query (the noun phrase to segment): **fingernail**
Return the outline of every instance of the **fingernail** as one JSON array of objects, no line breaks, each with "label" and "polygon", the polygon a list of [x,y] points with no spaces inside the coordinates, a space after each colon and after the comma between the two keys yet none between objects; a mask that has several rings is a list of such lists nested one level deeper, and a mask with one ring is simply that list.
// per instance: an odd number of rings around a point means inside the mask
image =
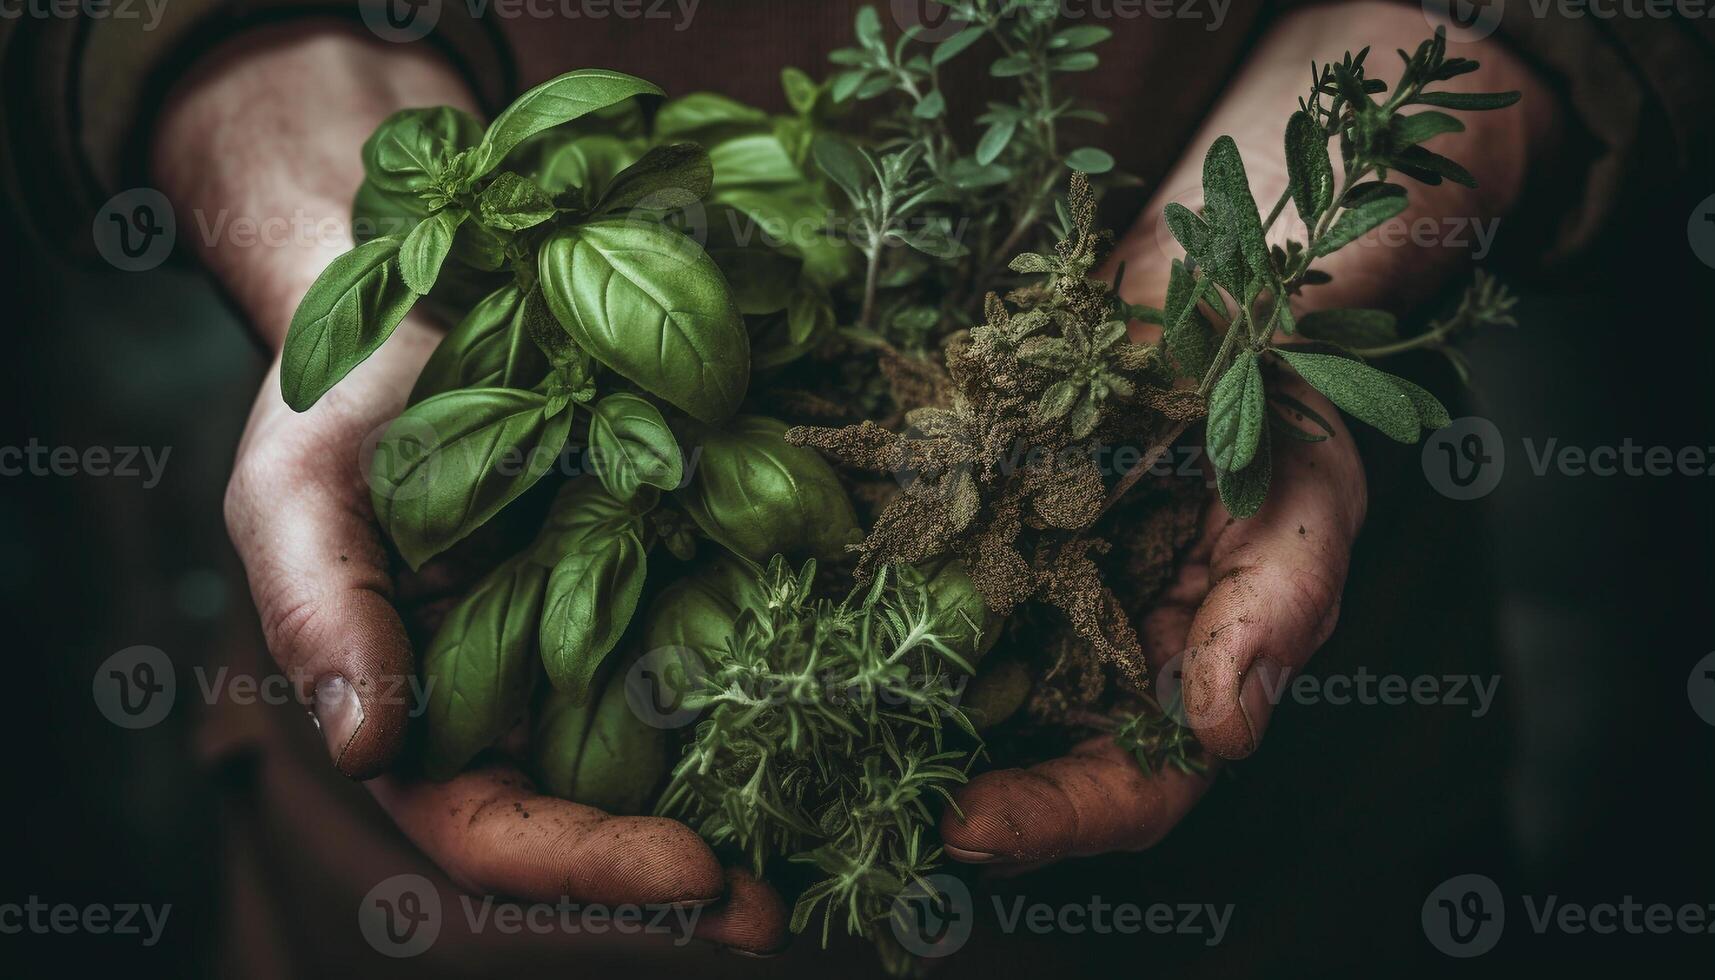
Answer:
[{"label": "fingernail", "polygon": [[1250,739],[1250,751],[1254,752],[1258,747],[1271,718],[1274,701],[1283,669],[1275,662],[1267,658],[1259,658],[1249,670],[1242,684],[1239,702]]},{"label": "fingernail", "polygon": [[980,864],[993,862],[997,859],[997,855],[990,852],[966,849],[943,844],[943,850],[950,857],[957,861],[965,863]]},{"label": "fingernail", "polygon": [[316,685],[313,714],[335,766],[339,765],[364,720],[364,710],[355,690],[342,675],[332,674],[321,679]]}]

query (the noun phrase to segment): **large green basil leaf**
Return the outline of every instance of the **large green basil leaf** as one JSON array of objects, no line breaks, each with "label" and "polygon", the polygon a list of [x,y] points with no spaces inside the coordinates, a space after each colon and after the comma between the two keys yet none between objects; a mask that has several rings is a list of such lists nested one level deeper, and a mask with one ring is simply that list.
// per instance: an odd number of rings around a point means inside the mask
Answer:
[{"label": "large green basil leaf", "polygon": [[406,109],[394,113],[381,123],[364,144],[362,152],[367,178],[383,191],[398,193],[419,193],[432,187],[454,152],[474,144],[481,133],[480,123],[468,113],[451,107]]},{"label": "large green basil leaf", "polygon": [[670,768],[666,730],[647,725],[631,707],[626,693],[627,673],[609,669],[598,680],[601,697],[578,701],[558,691],[550,691],[544,700],[533,744],[535,767],[540,784],[548,793],[618,815],[648,813],[655,790]]},{"label": "large green basil leaf", "polygon": [[601,198],[600,209],[606,213],[616,213],[630,209],[661,211],[676,211],[699,201],[711,191],[713,171],[708,153],[696,143],[678,143],[654,147],[616,176]]},{"label": "large green basil leaf", "polygon": [[360,185],[352,204],[352,233],[357,244],[363,244],[380,237],[390,236],[402,238],[429,214],[429,207],[413,194],[384,191],[366,178]]},{"label": "large green basil leaf", "polygon": [[564,74],[527,91],[498,116],[488,128],[472,162],[472,177],[479,177],[490,172],[519,144],[537,133],[639,95],[663,96],[665,92],[651,83],[622,73],[601,69],[585,69]]},{"label": "large green basil leaf", "polygon": [[645,484],[662,489],[676,489],[684,479],[683,460],[678,444],[659,411],[645,399],[631,393],[614,393],[594,404],[590,423],[588,453],[591,465],[607,490],[617,498],[629,501]]},{"label": "large green basil leaf", "polygon": [[389,236],[372,240],[334,259],[311,287],[295,311],[282,352],[281,387],[283,398],[294,411],[306,411],[327,391],[383,344],[418,299],[402,277],[397,259],[402,240]]},{"label": "large green basil leaf", "polygon": [[484,297],[440,343],[421,371],[410,397],[412,405],[439,394],[464,388],[532,388],[546,376],[549,367],[539,348],[532,341],[524,325],[521,294],[516,284],[509,284]]},{"label": "large green basil leaf", "polygon": [[540,628],[540,643],[546,672],[556,688],[578,701],[589,696],[591,677],[622,636],[635,611],[646,575],[645,549],[635,529],[628,527],[608,534],[593,533],[580,539],[560,560],[550,575]]},{"label": "large green basil leaf", "polygon": [[723,141],[711,147],[708,152],[713,169],[713,184],[716,189],[730,189],[742,187],[761,187],[804,182],[804,176],[778,139],[772,133],[743,136]]},{"label": "large green basil leaf", "polygon": [[783,437],[788,427],[775,419],[742,415],[721,426],[689,426],[686,445],[693,461],[690,484],[679,498],[703,533],[737,554],[761,564],[777,553],[796,559],[808,557],[831,559],[840,557],[857,532],[856,515],[833,469],[815,450],[787,444]]},{"label": "large green basil leaf", "polygon": [[679,647],[694,651],[713,664],[734,632],[739,615],[747,608],[761,608],[765,600],[757,583],[757,571],[743,560],[724,552],[717,552],[689,574],[678,579],[661,591],[650,607],[644,623],[643,646],[647,652]]},{"label": "large green basil leaf", "polygon": [[423,657],[426,692],[424,768],[431,778],[445,779],[462,769],[474,755],[506,734],[526,709],[536,675],[535,655],[541,605],[549,571],[542,565],[518,556],[495,568],[450,610]]},{"label": "large green basil leaf", "polygon": [[530,553],[532,559],[551,568],[586,539],[611,537],[627,531],[641,536],[643,528],[641,516],[655,506],[659,496],[650,491],[630,501],[622,501],[610,495],[596,478],[581,478],[568,481],[558,492]]},{"label": "large green basil leaf", "polygon": [[546,397],[540,393],[501,388],[451,390],[410,407],[388,429],[376,447],[370,470],[371,495],[378,521],[412,569],[473,532],[552,469],[568,437],[572,416],[568,411],[549,416]]},{"label": "large green basil leaf", "polygon": [[721,274],[701,247],[682,233],[653,222],[612,218],[557,230],[541,247],[539,261],[541,288],[551,311],[583,349],[613,370],[657,396],[703,421],[717,422],[732,415],[743,398],[749,376],[749,344],[744,326]]}]

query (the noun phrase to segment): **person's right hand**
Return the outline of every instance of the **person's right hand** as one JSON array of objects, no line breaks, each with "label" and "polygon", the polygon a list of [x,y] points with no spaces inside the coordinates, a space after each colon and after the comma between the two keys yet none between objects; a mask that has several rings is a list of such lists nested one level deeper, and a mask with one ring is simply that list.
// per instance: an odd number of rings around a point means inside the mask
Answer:
[{"label": "person's right hand", "polygon": [[[440,337],[437,329],[415,314],[372,356],[305,413],[293,412],[280,396],[278,353],[298,300],[328,262],[352,244],[343,232],[262,244],[228,240],[200,241],[202,258],[245,312],[274,356],[241,441],[224,505],[228,529],[243,561],[268,649],[311,710],[336,768],[366,784],[403,832],[458,885],[483,894],[584,904],[708,906],[696,922],[696,936],[739,951],[769,954],[784,945],[785,909],[776,892],[742,872],[724,870],[707,844],[682,823],[654,817],[618,816],[537,793],[522,771],[504,764],[477,768],[440,783],[386,774],[405,744],[414,656],[396,601],[455,593],[475,580],[445,561],[399,579],[374,519],[363,448],[403,410],[411,384]],[[373,126],[401,105],[471,103],[456,75],[424,56],[381,47],[338,28],[311,25],[242,38],[217,54],[174,94],[155,137],[155,171],[179,214],[179,228],[215,228],[211,215],[223,212],[231,219],[306,218],[293,228],[339,227],[361,175],[358,148]]]}]

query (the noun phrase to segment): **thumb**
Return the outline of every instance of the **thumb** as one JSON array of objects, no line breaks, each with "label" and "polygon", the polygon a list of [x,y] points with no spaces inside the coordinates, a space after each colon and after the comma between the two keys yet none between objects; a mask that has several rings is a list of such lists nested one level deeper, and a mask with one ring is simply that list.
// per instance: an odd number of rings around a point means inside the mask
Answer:
[{"label": "thumb", "polygon": [[268,648],[312,714],[336,767],[353,778],[368,778],[386,769],[400,750],[406,732],[414,674],[411,644],[394,604],[388,555],[374,524],[362,452],[370,437],[401,411],[404,395],[434,340],[432,332],[408,329],[409,323],[387,345],[306,413],[293,413],[279,398],[278,361],[264,382],[240,448],[225,500],[227,528],[243,561]]}]

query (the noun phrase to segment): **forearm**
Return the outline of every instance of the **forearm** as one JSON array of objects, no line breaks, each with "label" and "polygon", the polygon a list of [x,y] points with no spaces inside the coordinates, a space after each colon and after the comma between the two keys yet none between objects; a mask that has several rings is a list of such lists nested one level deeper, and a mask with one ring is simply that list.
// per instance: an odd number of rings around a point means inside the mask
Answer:
[{"label": "forearm", "polygon": [[[1448,181],[1432,188],[1405,177],[1392,178],[1407,186],[1412,204],[1375,234],[1317,263],[1336,280],[1305,292],[1305,304],[1319,307],[1365,305],[1407,308],[1429,296],[1445,278],[1469,260],[1480,239],[1507,214],[1524,189],[1528,176],[1551,155],[1559,134],[1561,109],[1554,94],[1503,44],[1493,40],[1458,46],[1451,54],[1478,60],[1482,67],[1443,86],[1458,91],[1521,91],[1521,104],[1501,111],[1456,113],[1467,130],[1437,137],[1431,148],[1466,165],[1479,183],[1475,190]],[[1195,208],[1202,203],[1201,174],[1204,151],[1220,135],[1231,135],[1241,151],[1255,198],[1265,217],[1287,185],[1282,139],[1287,120],[1309,88],[1311,60],[1322,64],[1369,45],[1373,51],[1367,62],[1372,76],[1393,82],[1401,65],[1393,49],[1413,50],[1431,32],[1416,4],[1352,3],[1314,7],[1281,20],[1262,41],[1114,255],[1127,263],[1126,292],[1129,301],[1158,305],[1165,291],[1168,254],[1180,254],[1160,221],[1161,208],[1173,201]],[[1272,243],[1305,238],[1290,203],[1268,235]],[[1337,140],[1332,148],[1339,168]]]},{"label": "forearm", "polygon": [[359,148],[385,116],[401,108],[445,104],[475,110],[475,98],[452,67],[419,46],[382,44],[348,24],[331,21],[300,23],[250,32],[215,51],[174,90],[163,110],[152,148],[153,176],[176,208],[180,239],[192,241],[201,258],[251,320],[262,341],[272,350],[280,348],[297,302],[327,263],[352,246],[349,206],[363,175]]}]

